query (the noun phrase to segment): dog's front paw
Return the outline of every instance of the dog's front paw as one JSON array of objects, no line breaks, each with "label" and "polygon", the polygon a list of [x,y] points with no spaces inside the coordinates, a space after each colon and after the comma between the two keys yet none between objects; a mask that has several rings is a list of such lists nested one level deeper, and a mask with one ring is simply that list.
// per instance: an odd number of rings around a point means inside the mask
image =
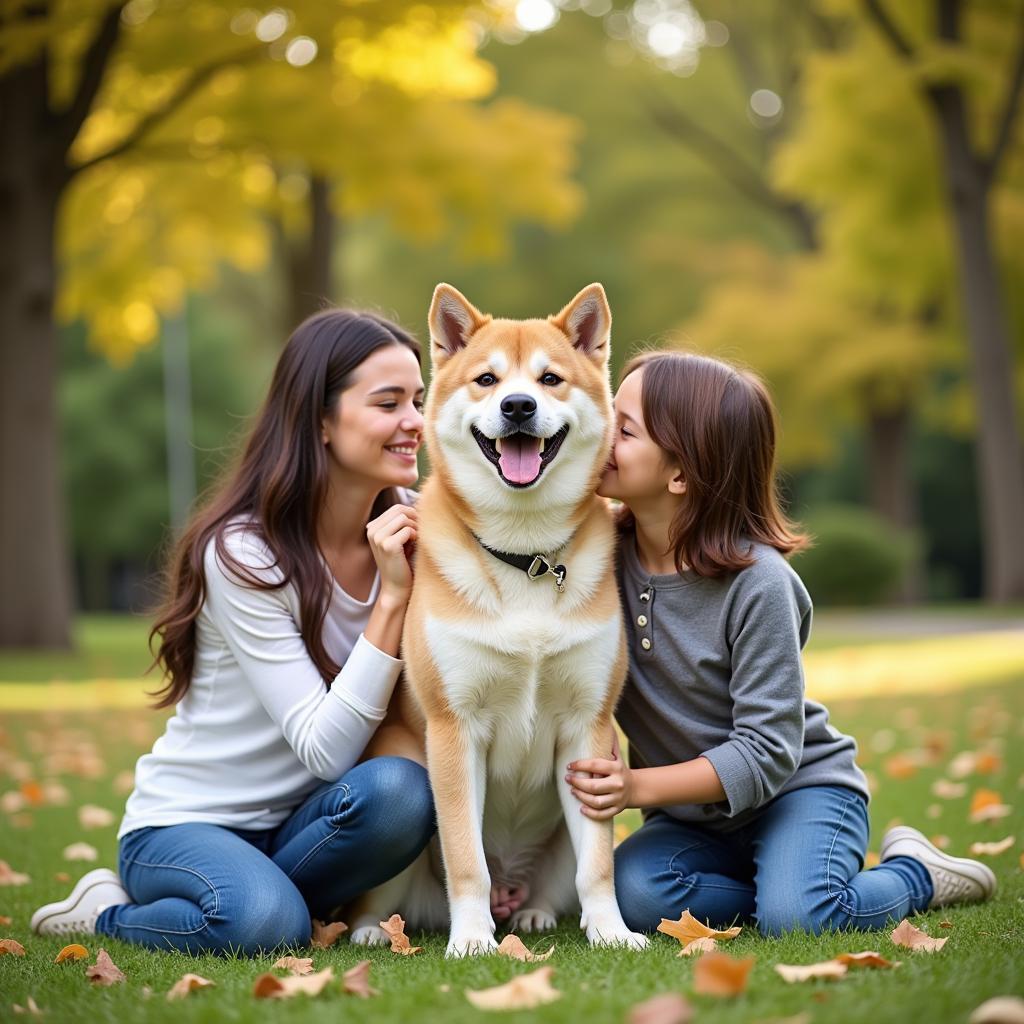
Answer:
[{"label": "dog's front paw", "polygon": [[390,938],[386,932],[377,925],[369,925],[357,928],[351,933],[350,940],[351,944],[370,946],[386,945],[390,942]]},{"label": "dog's front paw", "polygon": [[446,958],[460,958],[468,956],[483,955],[494,952],[497,948],[497,942],[491,934],[477,936],[451,935],[445,954]]},{"label": "dog's front paw", "polygon": [[557,923],[555,915],[544,909],[536,908],[524,908],[513,914],[510,921],[510,931],[528,933],[555,930]]},{"label": "dog's front paw", "polygon": [[640,950],[646,949],[649,940],[645,935],[630,931],[622,921],[608,923],[603,926],[599,924],[589,924],[586,930],[587,938],[592,946],[616,946]]}]

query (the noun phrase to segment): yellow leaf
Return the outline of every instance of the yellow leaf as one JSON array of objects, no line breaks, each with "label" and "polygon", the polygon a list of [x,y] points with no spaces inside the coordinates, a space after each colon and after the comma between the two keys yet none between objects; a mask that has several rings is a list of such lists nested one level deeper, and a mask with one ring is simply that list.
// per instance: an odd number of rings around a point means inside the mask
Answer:
[{"label": "yellow leaf", "polygon": [[89,955],[88,950],[83,946],[79,944],[70,944],[62,948],[55,958],[54,963],[59,964],[68,961],[77,961],[82,959],[86,959]]},{"label": "yellow leaf", "polygon": [[689,910],[684,910],[678,922],[663,918],[657,929],[658,931],[676,938],[685,946],[696,939],[701,938],[710,938],[718,940],[731,940],[740,934],[741,926],[735,926],[723,931],[714,930],[693,917]]}]

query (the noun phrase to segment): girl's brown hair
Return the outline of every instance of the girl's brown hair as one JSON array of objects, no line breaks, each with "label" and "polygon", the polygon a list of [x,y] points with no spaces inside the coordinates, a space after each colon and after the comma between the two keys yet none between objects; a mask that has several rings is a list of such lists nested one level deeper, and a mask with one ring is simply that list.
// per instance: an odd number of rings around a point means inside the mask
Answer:
[{"label": "girl's brown hair", "polygon": [[[220,564],[256,589],[273,590],[293,583],[299,595],[302,640],[328,687],[340,668],[325,650],[321,634],[333,587],[317,543],[317,519],[328,489],[328,462],[321,436],[321,421],[335,414],[340,393],[348,387],[354,372],[372,352],[389,345],[404,345],[420,360],[419,343],[400,327],[376,315],[330,308],[312,315],[296,328],[278,359],[268,394],[240,460],[185,529],[170,559],[165,600],[150,634],[150,648],[159,637],[154,663],[162,668],[165,684],[155,695],[159,709],[180,701],[190,686],[194,663],[197,619],[205,598],[204,551],[212,538]],[[280,582],[268,581],[237,561],[225,545],[225,527],[237,517],[256,530],[274,557]],[[399,499],[392,488],[381,492],[370,515],[373,519]]]},{"label": "girl's brown hair", "polygon": [[[754,562],[750,541],[762,542],[787,556],[808,546],[809,541],[784,514],[780,506],[775,473],[775,411],[765,385],[753,374],[712,358],[681,352],[646,352],[632,359],[623,370],[622,379],[642,368],[641,403],[645,428],[669,465],[680,465],[686,492],[668,532],[677,572],[689,567],[701,576],[714,577],[745,568]],[[618,521],[621,529],[634,527],[633,514],[624,506]]]}]

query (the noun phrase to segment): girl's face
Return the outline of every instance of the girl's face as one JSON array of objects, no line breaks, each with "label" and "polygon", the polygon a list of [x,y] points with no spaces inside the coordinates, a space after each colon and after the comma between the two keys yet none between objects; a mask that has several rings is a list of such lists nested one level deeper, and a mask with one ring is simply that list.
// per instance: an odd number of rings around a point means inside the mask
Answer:
[{"label": "girl's face", "polygon": [[340,393],[334,413],[322,421],[322,438],[334,463],[347,474],[362,478],[381,488],[397,486],[412,487],[418,479],[416,454],[422,442],[423,422],[422,414],[424,387],[418,362],[412,352],[403,345],[395,344],[376,349],[354,372],[350,386]]},{"label": "girl's face", "polygon": [[616,426],[612,454],[598,485],[597,493],[602,496],[621,500],[632,509],[664,498],[667,493],[680,494],[686,489],[679,476],[679,467],[669,465],[662,450],[649,436],[643,422],[641,395],[643,368],[633,371],[622,382],[613,402],[616,418]]}]

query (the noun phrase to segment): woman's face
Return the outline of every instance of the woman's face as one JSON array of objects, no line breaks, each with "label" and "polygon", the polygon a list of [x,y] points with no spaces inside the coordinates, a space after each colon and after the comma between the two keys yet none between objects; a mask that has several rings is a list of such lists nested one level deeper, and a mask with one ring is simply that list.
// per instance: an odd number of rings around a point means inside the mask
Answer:
[{"label": "woman's face", "polygon": [[678,468],[669,466],[662,450],[649,436],[643,422],[641,395],[643,368],[631,372],[622,382],[613,402],[616,421],[612,454],[597,487],[598,495],[621,500],[630,508],[664,497],[667,491],[677,489],[681,484],[670,485],[678,473]]},{"label": "woman's face", "polygon": [[413,353],[403,345],[394,344],[377,349],[355,370],[349,387],[340,393],[333,415],[323,420],[322,435],[333,461],[346,473],[364,479],[381,488],[396,486],[409,487],[415,485],[418,477],[416,454],[422,442],[423,422],[422,412],[424,388],[419,365]]}]

